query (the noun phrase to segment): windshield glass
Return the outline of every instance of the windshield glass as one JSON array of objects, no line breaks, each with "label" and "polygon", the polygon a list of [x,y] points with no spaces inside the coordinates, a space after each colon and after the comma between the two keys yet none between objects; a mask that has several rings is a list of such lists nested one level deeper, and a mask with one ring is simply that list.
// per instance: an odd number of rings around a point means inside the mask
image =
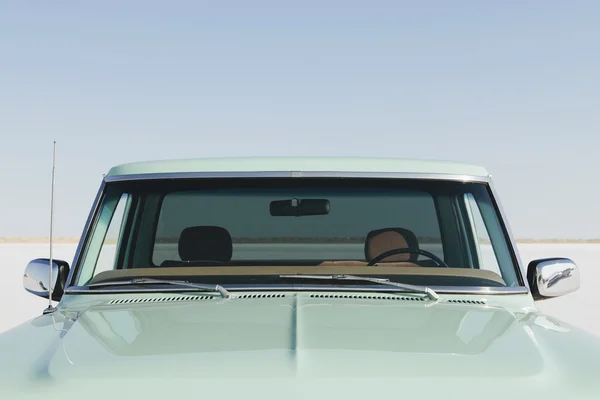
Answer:
[{"label": "windshield glass", "polygon": [[291,179],[245,178],[241,179],[185,179],[111,182],[107,184],[101,205],[75,274],[75,285],[80,286],[106,281],[136,277],[183,279],[195,282],[243,285],[300,284],[304,282],[286,280],[280,275],[301,274],[347,274],[386,278],[398,282],[432,286],[519,286],[514,259],[486,184],[428,180],[313,178]]}]

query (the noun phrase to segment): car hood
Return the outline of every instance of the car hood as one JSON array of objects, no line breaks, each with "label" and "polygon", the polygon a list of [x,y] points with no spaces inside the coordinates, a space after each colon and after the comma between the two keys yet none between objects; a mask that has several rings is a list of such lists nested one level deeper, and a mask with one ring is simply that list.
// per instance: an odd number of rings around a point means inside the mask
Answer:
[{"label": "car hood", "polygon": [[207,398],[290,399],[361,398],[385,395],[401,397],[468,399],[485,397],[489,399],[511,396],[522,398],[543,394],[547,398],[595,398],[599,390],[595,379],[600,353],[597,338],[535,312],[515,312],[499,306],[472,304],[432,303],[391,296],[281,295],[214,300],[209,296],[183,296],[131,302],[122,300],[92,305],[74,314],[64,311],[41,317],[0,336],[0,352],[10,355],[1,361],[0,394],[12,391],[23,398],[29,395],[48,399],[84,396],[89,399],[113,396],[151,399],[193,394]]}]

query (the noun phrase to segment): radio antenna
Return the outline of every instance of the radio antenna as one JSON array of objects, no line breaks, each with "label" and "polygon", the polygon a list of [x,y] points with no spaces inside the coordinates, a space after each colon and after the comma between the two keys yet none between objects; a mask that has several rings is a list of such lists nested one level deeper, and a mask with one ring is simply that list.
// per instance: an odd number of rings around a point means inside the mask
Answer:
[{"label": "radio antenna", "polygon": [[54,206],[54,197],[55,175],[56,153],[56,140],[53,143],[53,150],[52,173],[51,193],[50,216],[50,222],[49,245],[49,276],[48,299],[49,301],[48,308],[43,312],[46,313],[54,311],[54,308],[52,302],[53,286],[52,281],[53,283],[53,228]]}]

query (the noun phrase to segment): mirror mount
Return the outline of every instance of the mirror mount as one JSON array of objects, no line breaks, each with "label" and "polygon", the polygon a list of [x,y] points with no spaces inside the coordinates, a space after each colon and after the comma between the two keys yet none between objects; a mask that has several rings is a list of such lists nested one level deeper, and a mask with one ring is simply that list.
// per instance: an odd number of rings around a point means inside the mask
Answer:
[{"label": "mirror mount", "polygon": [[[53,281],[50,285],[49,278],[50,259],[46,258],[38,258],[30,262],[26,268],[23,277],[23,285],[26,291],[40,297],[47,299],[49,298],[49,291],[52,287],[52,301],[59,301],[63,297],[66,282],[69,272],[69,264],[65,261],[54,259],[52,261],[52,273]],[[48,311],[54,311],[50,307]]]},{"label": "mirror mount", "polygon": [[270,215],[278,217],[293,217],[310,216],[327,215],[330,211],[330,202],[326,199],[301,199],[293,198],[295,199],[283,200],[278,200],[270,202]]},{"label": "mirror mount", "polygon": [[580,283],[580,276],[578,267],[571,259],[565,258],[545,258],[543,259],[537,259],[530,262],[527,269],[527,278],[534,300],[541,300],[565,295],[573,292],[579,289]]}]

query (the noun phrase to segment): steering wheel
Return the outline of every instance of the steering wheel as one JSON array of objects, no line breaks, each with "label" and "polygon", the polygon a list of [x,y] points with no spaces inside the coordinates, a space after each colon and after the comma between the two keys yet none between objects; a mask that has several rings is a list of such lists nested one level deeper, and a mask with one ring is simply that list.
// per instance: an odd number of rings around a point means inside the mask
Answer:
[{"label": "steering wheel", "polygon": [[380,254],[372,259],[372,260],[368,262],[367,266],[373,266],[378,262],[392,255],[399,254],[405,254],[410,253],[423,255],[430,258],[434,261],[440,266],[445,266],[443,267],[449,268],[449,266],[442,260],[438,257],[432,253],[425,250],[418,249],[400,248],[396,248],[398,249],[393,249]]}]

